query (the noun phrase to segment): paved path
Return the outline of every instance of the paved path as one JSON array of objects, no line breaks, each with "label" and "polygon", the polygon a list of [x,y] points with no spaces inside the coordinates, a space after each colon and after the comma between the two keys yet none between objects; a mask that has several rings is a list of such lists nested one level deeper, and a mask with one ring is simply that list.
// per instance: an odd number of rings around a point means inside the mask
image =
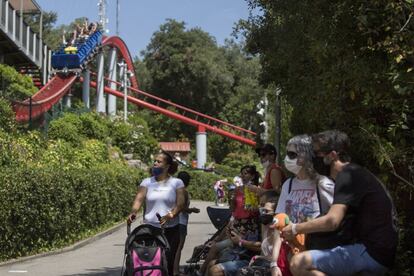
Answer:
[{"label": "paved path", "polygon": [[[72,276],[76,275],[111,276],[120,275],[123,261],[124,244],[126,237],[126,227],[123,227],[109,235],[75,250],[59,254],[52,255],[7,265],[0,267],[0,276],[22,275],[41,276]],[[201,213],[190,215],[190,220],[188,228],[188,234],[185,246],[182,253],[181,263],[184,264],[186,260],[190,258],[194,247],[204,242],[215,232],[215,227],[211,224],[206,211],[206,207],[212,204],[208,202],[192,201],[191,207],[197,207],[201,209]]]}]

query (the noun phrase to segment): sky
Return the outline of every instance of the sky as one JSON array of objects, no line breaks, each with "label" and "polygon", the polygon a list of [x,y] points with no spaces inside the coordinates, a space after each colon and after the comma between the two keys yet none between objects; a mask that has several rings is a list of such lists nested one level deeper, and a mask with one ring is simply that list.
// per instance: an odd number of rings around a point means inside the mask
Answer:
[{"label": "sky", "polygon": [[[119,26],[120,37],[125,41],[128,46],[132,56],[139,56],[140,51],[144,50],[149,43],[152,35],[169,18],[185,22],[187,28],[199,27],[214,37],[219,45],[223,45],[226,38],[230,38],[235,23],[240,19],[247,19],[249,11],[246,0],[119,0],[120,5]],[[91,20],[98,21],[98,0],[36,0],[43,10],[48,11],[55,11],[58,15],[57,25],[64,24],[68,24],[76,18],[83,17],[87,17]],[[116,0],[107,0],[107,10],[109,35],[115,35],[116,31]]]}]

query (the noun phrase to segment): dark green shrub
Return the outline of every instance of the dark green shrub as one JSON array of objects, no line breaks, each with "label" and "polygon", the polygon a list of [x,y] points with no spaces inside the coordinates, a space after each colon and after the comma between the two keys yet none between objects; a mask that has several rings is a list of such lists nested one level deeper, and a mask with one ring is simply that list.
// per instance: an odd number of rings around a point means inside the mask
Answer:
[{"label": "dark green shrub", "polygon": [[79,133],[82,126],[82,122],[77,114],[71,113],[67,113],[62,117],[57,119],[51,122],[48,131],[48,137],[55,140],[62,139],[75,145],[79,143],[84,137]]},{"label": "dark green shrub", "polygon": [[126,123],[121,120],[115,120],[111,126],[110,132],[110,136],[113,144],[120,148],[124,153],[133,153],[135,158],[145,162],[151,162],[150,157],[158,148],[158,143],[156,139],[150,134],[147,124],[142,119],[137,116],[132,116],[130,120]]},{"label": "dark green shrub", "polygon": [[70,243],[77,239],[82,235],[111,222],[115,222],[125,218],[129,211],[136,191],[136,185],[143,177],[143,172],[126,167],[123,163],[114,163],[97,166],[87,169],[62,170],[58,167],[51,166],[42,168],[34,168],[25,166],[0,170],[0,221],[0,232],[3,236],[0,240],[0,260],[22,256]]},{"label": "dark green shrub", "polygon": [[2,98],[0,98],[0,129],[2,129],[6,132],[10,132],[14,131],[16,126],[15,123],[15,114],[12,109],[9,102],[6,100]]},{"label": "dark green shrub", "polygon": [[81,122],[80,132],[85,136],[92,139],[95,139],[103,141],[109,136],[109,127],[110,122],[108,119],[101,116],[97,113],[95,112],[91,112],[89,113],[85,113],[81,114],[79,118]]},{"label": "dark green shrub", "polygon": [[185,170],[191,175],[191,181],[188,190],[192,199],[207,201],[214,201],[215,199],[214,185],[216,181],[223,178],[220,176],[213,173],[200,171],[190,170]]},{"label": "dark green shrub", "polygon": [[0,64],[0,77],[1,81],[5,83],[5,91],[2,91],[2,96],[9,99],[18,100],[22,100],[26,99],[34,94],[37,90],[33,83],[31,78],[29,76],[25,76],[18,73],[14,68],[4,64]]},{"label": "dark green shrub", "polygon": [[240,168],[242,167],[232,167],[225,165],[219,164],[215,164],[215,172],[223,177],[233,179],[235,176],[240,174]]}]

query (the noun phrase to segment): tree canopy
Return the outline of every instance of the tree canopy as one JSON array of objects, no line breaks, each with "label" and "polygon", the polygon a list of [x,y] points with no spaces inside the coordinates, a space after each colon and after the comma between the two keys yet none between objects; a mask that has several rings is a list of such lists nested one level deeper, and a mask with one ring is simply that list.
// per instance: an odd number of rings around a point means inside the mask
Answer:
[{"label": "tree canopy", "polygon": [[[414,189],[414,89],[413,55],[414,31],[414,2],[410,0],[403,1],[367,0],[314,1],[248,0],[251,11],[249,19],[239,22],[238,33],[245,36],[248,52],[259,55],[262,68],[261,79],[263,84],[280,87],[284,98],[292,109],[288,130],[294,134],[318,132],[327,129],[341,129],[351,136],[354,160],[366,166],[377,174],[392,192],[401,212],[411,218],[414,211],[410,196]],[[412,266],[413,258],[406,254],[399,260],[400,264],[408,259]],[[412,252],[413,248],[407,247],[400,252]]]},{"label": "tree canopy", "polygon": [[[259,82],[260,66],[259,59],[248,54],[244,51],[242,46],[230,40],[223,46],[218,46],[214,38],[207,33],[198,28],[186,29],[185,23],[169,19],[153,35],[150,43],[142,54],[144,59],[136,61],[136,73],[141,85],[145,90],[163,98],[184,106],[254,131],[261,131],[259,124],[262,119],[257,113],[257,105],[266,92]],[[195,134],[195,128],[181,124],[179,131],[185,136],[175,135],[170,131],[170,135],[162,135],[164,139],[185,139],[194,140]],[[161,128],[170,129],[171,122],[167,119],[163,120],[155,116],[148,125],[153,128],[155,133],[168,133],[154,129]],[[218,150],[210,152],[216,161],[224,159],[229,152],[235,151],[239,148],[238,144],[229,143],[225,150]],[[222,145],[224,139],[214,138],[211,140],[218,142],[211,147]]]}]

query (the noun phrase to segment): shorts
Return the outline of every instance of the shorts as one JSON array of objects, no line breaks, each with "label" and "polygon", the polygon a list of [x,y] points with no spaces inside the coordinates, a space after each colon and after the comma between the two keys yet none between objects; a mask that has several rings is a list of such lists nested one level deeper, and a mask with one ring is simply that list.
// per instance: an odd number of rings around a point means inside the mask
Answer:
[{"label": "shorts", "polygon": [[327,250],[310,250],[309,253],[311,255],[313,267],[329,275],[352,275],[356,273],[360,275],[384,275],[388,270],[387,268],[376,261],[368,254],[366,247],[362,244],[352,244],[354,245],[340,246]]},{"label": "shorts", "polygon": [[223,249],[233,247],[233,243],[231,239],[227,239],[220,241],[216,243],[216,247],[219,252],[223,251]]},{"label": "shorts", "polygon": [[220,266],[226,276],[229,275],[237,275],[237,273],[241,268],[246,267],[249,265],[249,261],[247,260],[235,260],[233,261],[229,261],[221,263],[216,264],[219,266]]}]

